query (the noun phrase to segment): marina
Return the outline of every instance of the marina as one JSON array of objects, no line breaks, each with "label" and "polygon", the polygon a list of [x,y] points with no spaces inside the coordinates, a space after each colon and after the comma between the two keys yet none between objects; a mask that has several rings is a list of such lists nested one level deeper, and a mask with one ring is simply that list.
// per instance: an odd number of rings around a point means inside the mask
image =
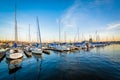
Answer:
[{"label": "marina", "polygon": [[[0,80],[5,79],[10,79],[17,80],[21,79],[30,80],[34,79],[37,80],[46,80],[50,79],[55,80],[68,80],[81,79],[85,79],[89,80],[98,79],[107,80],[105,79],[114,80],[112,79],[119,80],[120,78],[120,73],[119,75],[120,69],[120,60],[119,58],[120,44],[113,44],[103,47],[98,47],[92,48],[89,50],[88,51],[83,49],[84,50],[77,50],[73,52],[59,52],[50,50],[50,54],[49,55],[42,53],[42,55],[34,54],[31,55],[31,57],[27,57],[27,55],[24,55],[24,57],[19,59],[12,60],[8,60],[5,56],[3,59],[0,63]],[[92,76],[90,77],[85,77],[87,76]],[[113,64],[115,65],[112,65]],[[26,76],[28,77],[25,77]]]},{"label": "marina", "polygon": [[119,9],[120,1],[92,0],[91,1],[87,0],[60,0],[62,1],[56,0],[34,0],[36,1],[28,0],[13,0],[13,2],[10,0],[0,1],[0,80],[120,80],[120,22],[119,15],[120,11]]}]

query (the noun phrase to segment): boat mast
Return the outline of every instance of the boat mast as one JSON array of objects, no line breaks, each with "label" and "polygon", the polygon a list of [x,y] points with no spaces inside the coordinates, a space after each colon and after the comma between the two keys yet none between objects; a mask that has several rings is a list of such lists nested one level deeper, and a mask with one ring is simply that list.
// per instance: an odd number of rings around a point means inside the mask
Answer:
[{"label": "boat mast", "polygon": [[61,43],[61,33],[60,30],[61,32],[60,23],[60,19],[59,21],[59,43]]},{"label": "boat mast", "polygon": [[36,36],[37,42],[38,44],[39,40],[38,28],[36,28],[37,34],[36,33],[37,38]]},{"label": "boat mast", "polygon": [[113,41],[115,41],[114,36],[113,34]]},{"label": "boat mast", "polygon": [[64,32],[64,38],[66,44],[66,32]]},{"label": "boat mast", "polygon": [[74,39],[74,44],[76,40],[77,43],[77,36],[78,38],[78,42],[79,40],[79,27],[77,27],[77,29]]},{"label": "boat mast", "polygon": [[37,20],[38,32],[40,43],[40,47],[42,50],[42,44],[40,31],[39,22],[39,21],[37,16]]},{"label": "boat mast", "polygon": [[18,40],[18,34],[17,29],[17,25],[16,12],[16,3],[15,6],[15,42],[19,41]]},{"label": "boat mast", "polygon": [[30,23],[29,26],[29,42],[31,42],[30,30]]},{"label": "boat mast", "polygon": [[98,38],[97,32],[96,30],[96,42],[98,42],[97,36]]},{"label": "boat mast", "polygon": [[82,32],[82,43],[84,40],[84,36]]},{"label": "boat mast", "polygon": [[79,26],[78,28],[78,43],[79,41]]}]

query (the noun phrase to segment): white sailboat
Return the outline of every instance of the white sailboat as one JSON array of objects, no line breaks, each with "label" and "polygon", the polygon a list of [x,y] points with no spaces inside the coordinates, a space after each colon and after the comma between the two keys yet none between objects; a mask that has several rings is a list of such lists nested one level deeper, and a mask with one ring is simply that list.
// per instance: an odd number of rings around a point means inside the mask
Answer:
[{"label": "white sailboat", "polygon": [[16,48],[17,47],[17,43],[16,43],[18,40],[17,25],[16,12],[16,4],[15,7],[15,42],[14,46],[15,48],[11,48],[9,52],[6,54],[6,58],[11,59],[17,59],[23,57],[23,52],[20,48]]},{"label": "white sailboat", "polygon": [[37,20],[38,32],[38,36],[39,34],[38,38],[39,36],[40,45],[36,44],[38,45],[32,50],[32,53],[38,54],[42,54],[43,50],[42,49],[42,44],[40,31],[39,22],[38,18],[37,16]]},{"label": "white sailboat", "polygon": [[7,51],[5,50],[7,49],[1,48],[0,49],[0,53]]},{"label": "white sailboat", "polygon": [[0,53],[2,53],[8,51],[9,50],[8,46],[9,47],[8,43],[6,43],[1,45],[0,46]]},{"label": "white sailboat", "polygon": [[30,45],[31,40],[30,29],[30,23],[29,25],[29,46],[28,44],[25,48],[25,51],[29,52],[33,51],[31,50],[33,49],[31,43]]},{"label": "white sailboat", "polygon": [[[74,39],[74,43],[78,43],[75,45],[75,44],[71,46],[73,49],[74,50],[80,50],[81,48],[82,47],[78,44],[79,42],[79,27],[76,29],[78,30]],[[78,41],[75,42],[75,40],[78,36]]]},{"label": "white sailboat", "polygon": [[61,34],[60,23],[60,19],[59,21],[59,45],[58,45],[54,48],[59,51],[70,51],[70,48],[66,45],[61,45]]}]

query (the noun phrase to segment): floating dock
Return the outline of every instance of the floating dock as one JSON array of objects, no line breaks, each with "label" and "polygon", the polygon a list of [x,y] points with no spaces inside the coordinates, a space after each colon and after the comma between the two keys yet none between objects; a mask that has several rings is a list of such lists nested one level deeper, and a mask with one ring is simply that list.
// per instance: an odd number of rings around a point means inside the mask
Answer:
[{"label": "floating dock", "polygon": [[50,54],[50,50],[43,50],[43,53]]},{"label": "floating dock", "polygon": [[6,54],[4,53],[6,52],[1,52],[3,53],[0,53],[0,63],[4,58]]},{"label": "floating dock", "polygon": [[32,52],[27,52],[25,49],[24,52],[27,57],[31,57],[32,56]]}]

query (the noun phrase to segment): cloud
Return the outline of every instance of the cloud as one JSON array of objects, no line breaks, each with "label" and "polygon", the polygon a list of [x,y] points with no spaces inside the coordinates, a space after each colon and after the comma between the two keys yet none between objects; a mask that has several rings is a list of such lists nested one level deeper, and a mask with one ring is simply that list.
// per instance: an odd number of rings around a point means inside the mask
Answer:
[{"label": "cloud", "polygon": [[76,16],[74,16],[74,14],[78,8],[79,6],[79,2],[78,4],[76,0],[75,2],[65,13],[64,15],[63,13],[61,20],[61,24],[65,27],[75,27],[75,26],[76,22],[75,24]]},{"label": "cloud", "polygon": [[105,29],[110,30],[120,29],[120,23],[115,23],[117,24],[108,24],[108,27]]},{"label": "cloud", "polygon": [[85,0],[87,1],[81,0],[75,0],[75,1],[64,13],[64,15],[63,13],[60,19],[61,21],[61,26],[63,27],[63,31],[68,30],[77,31],[77,27],[83,31],[87,31],[85,30],[89,27],[87,26],[91,27],[90,30],[95,29],[97,27],[101,26],[100,23],[101,25],[100,21],[101,22],[99,18],[96,16],[101,16],[101,7],[104,3],[105,6],[105,4],[109,4],[111,2],[108,0],[90,0],[92,1],[87,0],[89,1]]}]

